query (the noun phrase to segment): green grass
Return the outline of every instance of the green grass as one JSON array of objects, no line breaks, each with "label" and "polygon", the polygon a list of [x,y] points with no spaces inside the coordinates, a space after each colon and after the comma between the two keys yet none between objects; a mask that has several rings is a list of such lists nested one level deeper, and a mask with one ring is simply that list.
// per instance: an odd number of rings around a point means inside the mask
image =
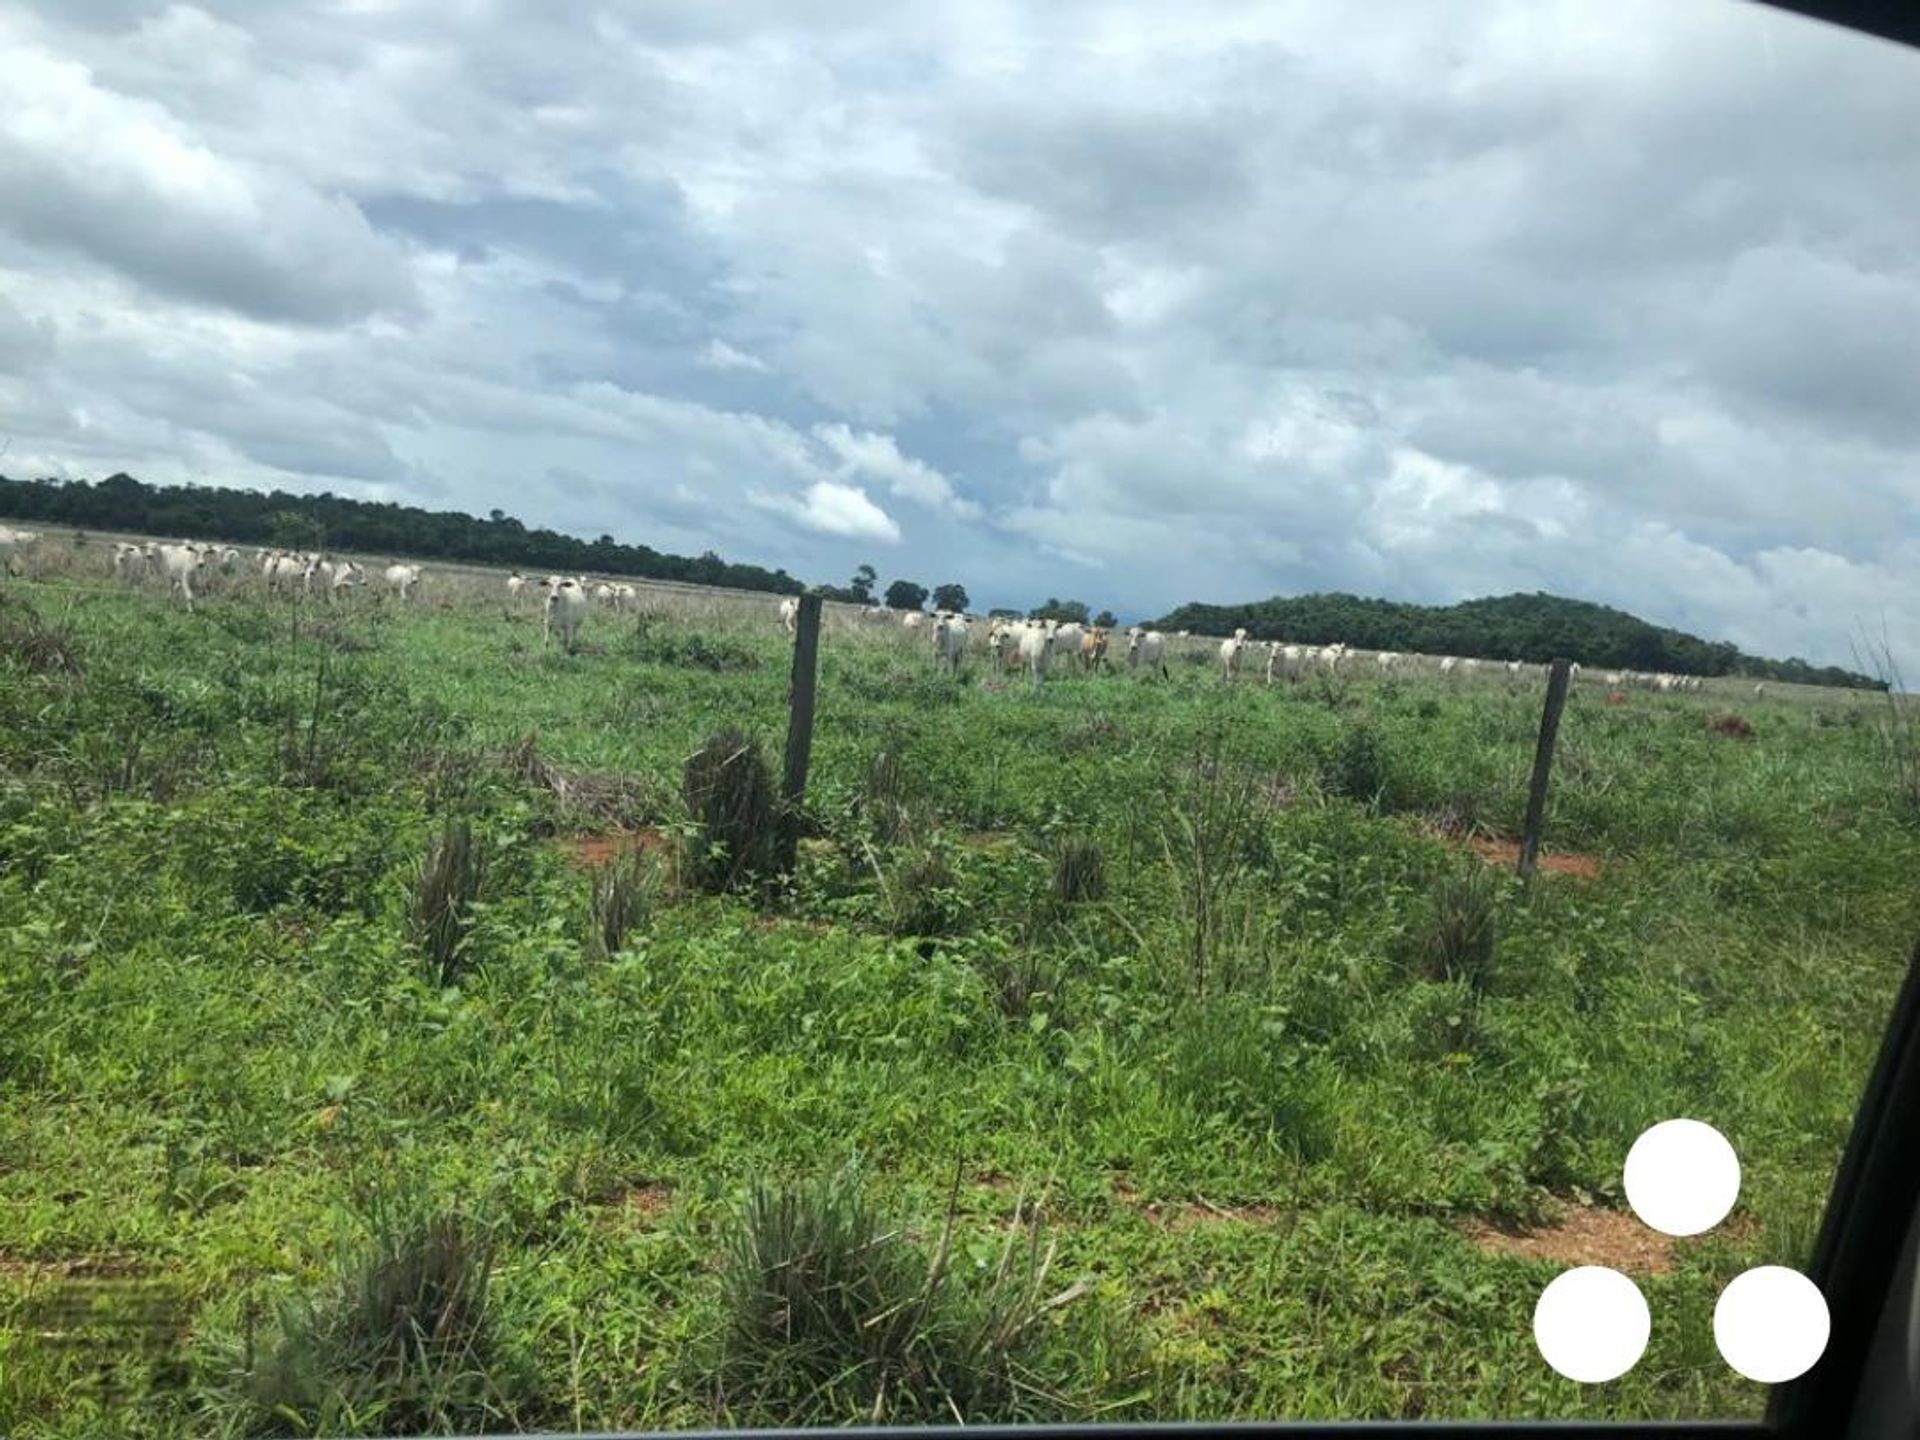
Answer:
[{"label": "green grass", "polygon": [[[1223,686],[1208,665],[1174,665],[1172,680],[1060,675],[1037,694],[974,661],[958,682],[935,675],[925,645],[833,621],[824,640],[809,811],[795,879],[775,892],[699,893],[686,761],[727,727],[779,756],[788,645],[772,614],[589,618],[577,656],[557,654],[492,600],[298,614],[242,596],[210,599],[196,614],[66,581],[7,584],[0,666],[0,1433],[189,1435],[494,1416],[557,1430],[906,1417],[1751,1416],[1765,1396],[1718,1360],[1709,1326],[1716,1287],[1753,1262],[1802,1263],[1916,923],[1917,834],[1867,696],[1736,700],[1753,740],[1708,732],[1726,698],[1574,693],[1561,727],[1546,847],[1596,855],[1600,876],[1457,888],[1466,856],[1434,832],[1518,833],[1539,696],[1501,680]],[[1677,1248],[1675,1272],[1643,1281],[1656,1319],[1649,1354],[1624,1380],[1588,1389],[1555,1378],[1532,1348],[1531,1305],[1554,1266],[1481,1253],[1457,1228],[1468,1217],[1540,1217],[1562,1196],[1619,1206],[1623,1154],[1644,1126],[1680,1114],[1718,1125],[1742,1157],[1741,1224]],[[399,1291],[469,1244],[485,1261],[485,1318],[439,1381],[409,1390],[372,1360]],[[739,1256],[852,1236],[845,1306],[800,1357],[775,1344]],[[560,842],[617,822],[681,853],[615,895]],[[459,906],[421,909],[423,871],[451,821],[469,827],[484,883],[438,873]],[[934,1293],[921,1319],[862,1348],[839,1321]],[[470,1217],[458,1234],[369,1221],[372,1192],[412,1196],[410,1215]],[[861,1188],[810,1219],[779,1205],[857,1162]],[[1052,1249],[1042,1293],[1024,1286],[1036,1221]],[[983,1343],[1012,1305],[1020,1343]]]}]

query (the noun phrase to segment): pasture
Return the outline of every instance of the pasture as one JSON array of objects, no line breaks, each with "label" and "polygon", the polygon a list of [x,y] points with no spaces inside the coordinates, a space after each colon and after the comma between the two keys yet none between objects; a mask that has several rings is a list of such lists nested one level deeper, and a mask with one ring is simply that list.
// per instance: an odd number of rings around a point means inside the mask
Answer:
[{"label": "pasture", "polygon": [[[646,589],[639,614],[590,613],[574,655],[541,645],[538,607],[509,608],[500,574],[430,566],[415,599],[273,600],[241,580],[187,613],[69,553],[0,587],[0,1427],[8,1436],[661,1426],[906,1419],[1755,1415],[1765,1397],[1718,1358],[1709,1325],[1717,1289],[1748,1264],[1802,1264],[1918,920],[1919,818],[1900,792],[1884,697],[1822,692],[1621,696],[1581,676],[1561,724],[1542,873],[1525,892],[1490,857],[1517,833],[1541,700],[1539,675],[1443,679],[1429,670],[1227,685],[1197,639],[1164,679],[1058,670],[1038,692],[972,651],[957,678],[936,674],[927,637],[829,610],[805,834],[791,882],[710,894],[684,768],[709,735],[737,727],[778,771],[790,648],[774,600]],[[1745,1173],[1734,1216],[1708,1236],[1666,1243],[1625,1211],[1619,1166],[1639,1131],[1673,1115],[1710,1120],[1735,1144]],[[1587,1388],[1555,1377],[1531,1341],[1533,1300],[1562,1267],[1612,1263],[1638,1279],[1654,1313],[1649,1351],[1623,1380]],[[422,925],[423,865],[463,820],[476,858],[455,944]]]}]

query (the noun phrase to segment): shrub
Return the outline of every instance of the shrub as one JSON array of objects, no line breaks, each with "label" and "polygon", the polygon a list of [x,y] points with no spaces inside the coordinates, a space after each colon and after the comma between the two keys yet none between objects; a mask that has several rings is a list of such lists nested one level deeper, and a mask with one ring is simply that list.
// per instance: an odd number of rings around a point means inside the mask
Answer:
[{"label": "shrub", "polygon": [[643,856],[636,851],[596,868],[589,877],[588,916],[586,951],[590,959],[605,960],[620,950],[629,934],[645,917],[648,899],[648,872]]},{"label": "shrub", "polygon": [[264,1359],[245,1356],[235,1387],[256,1428],[287,1433],[335,1433],[350,1428],[397,1434],[477,1430],[515,1421],[534,1392],[528,1372],[497,1345],[489,1294],[490,1250],[486,1240],[457,1215],[380,1215],[366,1251],[344,1256],[328,1289],[283,1303]]},{"label": "shrub", "polygon": [[441,985],[455,984],[467,967],[467,941],[471,929],[474,907],[484,880],[484,859],[475,846],[471,825],[465,818],[448,819],[441,832],[430,840],[427,853],[415,883],[410,916],[414,937]]},{"label": "shrub", "polygon": [[684,797],[696,831],[687,873],[694,886],[712,893],[732,891],[768,877],[772,871],[778,817],[771,773],[757,745],[738,728],[730,727],[713,735],[686,761],[683,779]]},{"label": "shrub", "polygon": [[963,907],[963,899],[949,858],[942,846],[933,843],[908,855],[895,870],[889,889],[890,928],[894,934],[932,937],[950,934],[957,926]]},{"label": "shrub", "polygon": [[860,798],[862,812],[867,818],[877,839],[888,845],[899,844],[909,838],[913,827],[913,817],[907,801],[908,776],[896,748],[889,746],[876,753],[868,767]]},{"label": "shrub", "polygon": [[1497,906],[1501,881],[1492,869],[1476,860],[1446,873],[1433,887],[1425,912],[1407,935],[1405,957],[1410,969],[1424,981],[1461,981],[1477,996],[1489,990],[1495,977],[1497,944]]},{"label": "shrub", "polygon": [[1095,840],[1082,836],[1066,836],[1055,846],[1053,872],[1053,896],[1062,905],[1103,899],[1106,892],[1106,877],[1103,851]]},{"label": "shrub", "polygon": [[1413,1055],[1422,1060],[1435,1060],[1472,1051],[1481,1037],[1476,992],[1464,980],[1417,984],[1409,1002],[1408,1019]]},{"label": "shrub", "polygon": [[0,661],[11,662],[30,674],[46,674],[74,677],[80,675],[81,665],[71,639],[64,630],[47,624],[29,604],[0,594]]},{"label": "shrub", "polygon": [[931,1258],[875,1213],[853,1180],[845,1176],[788,1188],[754,1187],[725,1255],[722,1285],[726,1317],[716,1374],[722,1405],[742,1418],[791,1425],[1023,1418],[1048,1401],[1027,1378],[1038,1338],[1036,1321],[1079,1291],[1042,1299],[1053,1250],[1041,1253],[1037,1226],[1010,1232],[997,1265],[976,1293],[963,1288],[951,1267],[953,1214]]},{"label": "shrub", "polygon": [[1378,807],[1386,800],[1389,783],[1387,761],[1377,735],[1370,725],[1360,723],[1345,729],[1329,757],[1324,770],[1324,779],[1329,791],[1371,807]]}]

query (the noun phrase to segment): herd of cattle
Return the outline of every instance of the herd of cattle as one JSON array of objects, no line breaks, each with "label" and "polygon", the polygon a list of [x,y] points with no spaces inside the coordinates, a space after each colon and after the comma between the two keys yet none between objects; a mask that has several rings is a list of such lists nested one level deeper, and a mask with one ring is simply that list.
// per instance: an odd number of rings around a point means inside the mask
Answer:
[{"label": "herd of cattle", "polygon": [[[862,612],[871,621],[929,631],[936,666],[956,672],[969,648],[975,628],[984,624],[985,648],[993,663],[1008,671],[1025,672],[1037,686],[1055,662],[1074,664],[1087,671],[1110,668],[1111,628],[1049,619],[980,619],[956,612],[901,612],[874,604]],[[1338,674],[1362,664],[1345,642],[1317,645],[1251,640],[1245,628],[1218,642],[1217,653],[1222,680],[1233,682],[1247,669],[1249,656],[1262,665],[1265,683],[1298,682],[1317,670]],[[1429,657],[1382,650],[1371,655],[1374,672],[1385,677],[1430,666],[1441,677],[1472,677],[1483,667],[1519,678],[1528,668],[1521,660],[1490,661],[1458,656]],[[1168,634],[1133,625],[1122,631],[1126,669],[1167,675],[1170,645],[1186,649],[1194,638],[1188,629]],[[1610,690],[1637,687],[1666,693],[1699,691],[1703,683],[1699,676],[1613,670],[1602,676]],[[779,603],[780,620],[790,633],[795,629],[799,602],[790,596]],[[1570,670],[1576,679],[1583,668],[1575,661]],[[1754,686],[1755,696],[1765,693],[1764,681]]]},{"label": "herd of cattle", "polygon": [[[253,571],[272,592],[323,595],[332,602],[369,583],[369,571],[358,562],[306,552],[259,547],[247,558],[235,546],[193,542],[113,542],[110,565],[115,578],[130,584],[155,576],[192,611],[196,582],[204,588]],[[936,666],[957,674],[979,629],[992,662],[1007,671],[1026,673],[1037,686],[1055,664],[1070,664],[1089,671],[1110,668],[1111,628],[1045,619],[982,618],[951,611],[899,611],[873,604],[860,613],[865,621],[927,632]],[[509,606],[518,608],[537,598],[543,613],[543,639],[572,649],[584,618],[595,604],[619,612],[639,609],[639,591],[630,583],[556,575],[532,578],[514,571],[505,582]],[[1221,678],[1234,682],[1253,663],[1260,665],[1266,683],[1301,681],[1316,671],[1346,673],[1364,664],[1345,643],[1314,645],[1251,640],[1243,627],[1217,645]],[[1490,661],[1460,656],[1428,657],[1381,650],[1371,656],[1372,669],[1382,677],[1429,667],[1441,677],[1471,677],[1483,668],[1517,678],[1527,669],[1520,660]],[[1133,625],[1122,632],[1127,670],[1167,675],[1169,652],[1191,650],[1189,630],[1172,634]],[[1667,693],[1699,691],[1700,676],[1614,670],[1603,675],[1608,689],[1641,688]],[[395,562],[378,571],[379,583],[400,600],[407,600],[423,578],[421,566]],[[39,538],[38,533],[0,525],[0,569],[6,569]],[[799,599],[787,596],[777,604],[781,622],[791,634],[797,625]],[[1756,698],[1765,692],[1764,681],[1753,686]]]}]

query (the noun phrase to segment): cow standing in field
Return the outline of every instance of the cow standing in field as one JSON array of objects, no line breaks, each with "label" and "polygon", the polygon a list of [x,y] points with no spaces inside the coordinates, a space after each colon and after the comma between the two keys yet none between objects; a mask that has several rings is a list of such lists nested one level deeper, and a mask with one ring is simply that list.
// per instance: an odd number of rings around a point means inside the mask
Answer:
[{"label": "cow standing in field", "polygon": [[204,562],[203,554],[189,545],[168,543],[159,545],[151,552],[169,583],[169,595],[177,592],[183,600],[188,613],[193,613],[193,597],[191,578]]},{"label": "cow standing in field", "polygon": [[957,676],[969,639],[969,625],[962,615],[945,614],[937,619],[933,628],[936,665]]},{"label": "cow standing in field", "polygon": [[543,584],[544,591],[543,642],[551,640],[554,628],[559,628],[562,644],[568,653],[572,653],[578,628],[590,605],[586,588],[576,579],[551,576]]},{"label": "cow standing in field", "polygon": [[1243,653],[1247,645],[1247,631],[1243,628],[1237,628],[1232,637],[1220,643],[1219,654],[1222,667],[1223,680],[1231,682],[1237,677]]},{"label": "cow standing in field", "polygon": [[788,634],[793,636],[797,631],[797,617],[799,606],[798,597],[788,596],[780,601],[778,611],[781,623]]},{"label": "cow standing in field", "polygon": [[383,573],[383,578],[388,587],[397,594],[398,598],[403,602],[409,599],[411,588],[419,582],[421,575],[420,566],[395,563],[388,566]]},{"label": "cow standing in field", "polygon": [[1166,679],[1169,673],[1165,658],[1165,638],[1161,633],[1136,626],[1128,630],[1127,663],[1130,671],[1137,671],[1143,666],[1150,670],[1156,670]]},{"label": "cow standing in field", "polygon": [[1106,666],[1106,631],[1095,625],[1085,636],[1081,636],[1081,666],[1087,670],[1104,670]]},{"label": "cow standing in field", "polygon": [[9,574],[19,573],[16,567],[17,558],[39,539],[39,532],[0,525],[0,571]]},{"label": "cow standing in field", "polygon": [[1019,657],[1029,671],[1035,689],[1040,688],[1053,648],[1054,635],[1045,623],[1028,621],[1018,632],[1017,644]]}]

